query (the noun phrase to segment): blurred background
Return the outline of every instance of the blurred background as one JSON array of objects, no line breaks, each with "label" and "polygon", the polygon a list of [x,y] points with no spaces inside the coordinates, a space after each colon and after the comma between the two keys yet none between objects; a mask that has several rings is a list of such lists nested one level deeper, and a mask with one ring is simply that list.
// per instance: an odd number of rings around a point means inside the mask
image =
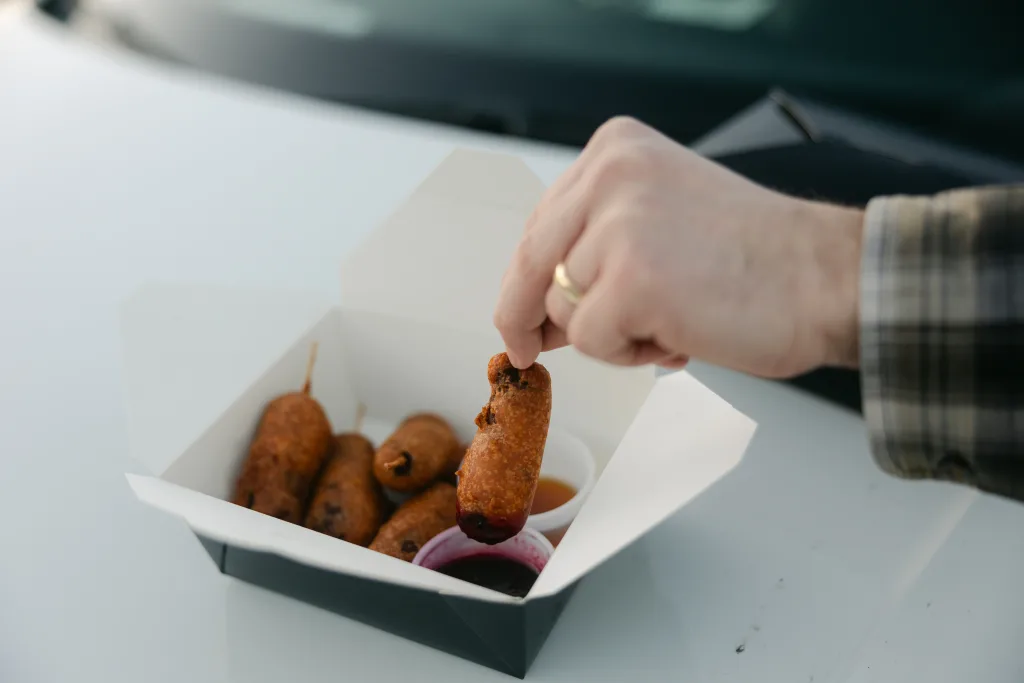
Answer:
[{"label": "blurred background", "polygon": [[944,141],[1012,160],[1024,160],[1024,44],[1019,0],[41,0],[40,8],[78,33],[165,60],[309,96],[407,116],[552,143],[582,145],[600,122],[615,114],[632,114],[686,143],[692,141],[774,88],[892,122]]},{"label": "blurred background", "polygon": [[[580,147],[608,117],[631,114],[753,180],[788,193],[860,206],[884,193],[928,194],[960,186],[1024,181],[1024,46],[1020,0],[5,0],[37,11],[60,29],[139,60],[174,64],[189,73],[214,74],[301,97],[551,145]],[[858,373],[826,369],[791,380],[795,385],[855,410],[861,407]],[[230,156],[218,161],[225,170],[239,163]],[[287,189],[302,197],[305,188]]]}]

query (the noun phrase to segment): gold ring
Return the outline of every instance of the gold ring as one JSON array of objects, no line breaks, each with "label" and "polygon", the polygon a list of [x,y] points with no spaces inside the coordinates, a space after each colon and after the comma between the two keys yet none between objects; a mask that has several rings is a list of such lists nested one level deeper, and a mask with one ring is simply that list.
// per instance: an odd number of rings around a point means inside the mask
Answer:
[{"label": "gold ring", "polygon": [[553,279],[554,284],[558,287],[569,302],[574,305],[578,304],[582,298],[583,293],[579,287],[569,276],[564,262],[558,264],[555,269]]}]

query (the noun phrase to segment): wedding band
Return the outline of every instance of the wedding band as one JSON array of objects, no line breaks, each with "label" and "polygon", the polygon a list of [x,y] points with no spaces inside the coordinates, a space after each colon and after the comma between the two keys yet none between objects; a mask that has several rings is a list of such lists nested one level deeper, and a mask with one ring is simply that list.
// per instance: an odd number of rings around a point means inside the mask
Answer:
[{"label": "wedding band", "polygon": [[554,284],[558,287],[569,302],[574,305],[578,304],[584,294],[579,287],[568,275],[566,267],[564,263],[558,263],[555,269],[553,279]]}]

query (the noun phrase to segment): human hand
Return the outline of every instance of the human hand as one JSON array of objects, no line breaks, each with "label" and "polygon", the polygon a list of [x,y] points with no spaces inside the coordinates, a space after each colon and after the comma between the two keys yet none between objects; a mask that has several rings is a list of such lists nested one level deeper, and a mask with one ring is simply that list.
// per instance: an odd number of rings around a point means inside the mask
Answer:
[{"label": "human hand", "polygon": [[[617,117],[600,127],[573,165],[551,186],[531,217],[503,282],[494,321],[505,341],[510,359],[520,369],[531,365],[540,352],[570,344],[586,355],[619,365],[657,364],[679,368],[691,357],[764,377],[790,377],[822,365],[857,365],[857,317],[862,211],[792,198],[762,187],[700,156],[635,120]],[[583,295],[576,306],[551,279],[559,262]]]}]

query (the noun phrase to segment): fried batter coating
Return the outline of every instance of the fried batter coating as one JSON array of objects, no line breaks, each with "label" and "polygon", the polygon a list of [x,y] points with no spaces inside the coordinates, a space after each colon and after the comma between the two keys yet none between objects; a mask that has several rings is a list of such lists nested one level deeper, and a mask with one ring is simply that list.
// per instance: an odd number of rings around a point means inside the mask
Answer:
[{"label": "fried batter coating", "polygon": [[456,492],[453,486],[445,482],[438,482],[426,490],[409,499],[398,508],[390,519],[382,527],[370,545],[370,549],[410,562],[419,551],[430,539],[455,525]]},{"label": "fried batter coating", "polygon": [[309,528],[358,545],[367,546],[377,533],[384,519],[387,503],[380,485],[373,474],[374,447],[370,441],[359,433],[345,433],[334,436],[333,450],[317,482],[304,524]]},{"label": "fried batter coating", "polygon": [[301,524],[311,489],[328,453],[331,442],[331,426],[321,405],[305,391],[285,394],[271,401],[265,408],[238,480],[232,501],[236,504],[291,522]]},{"label": "fried batter coating", "polygon": [[448,422],[439,416],[427,413],[414,415],[406,419],[379,448],[374,459],[374,474],[381,484],[391,490],[405,493],[421,490],[435,481],[455,471],[464,452],[454,431]]},{"label": "fried batter coating", "polygon": [[522,371],[513,366],[504,352],[491,357],[488,366],[488,378],[491,385],[491,397],[476,419],[478,430],[464,458],[458,473],[457,498],[457,517],[459,526],[471,539],[495,545],[514,536],[525,526],[536,490],[549,426],[552,401],[550,374],[542,365],[536,363]]}]

